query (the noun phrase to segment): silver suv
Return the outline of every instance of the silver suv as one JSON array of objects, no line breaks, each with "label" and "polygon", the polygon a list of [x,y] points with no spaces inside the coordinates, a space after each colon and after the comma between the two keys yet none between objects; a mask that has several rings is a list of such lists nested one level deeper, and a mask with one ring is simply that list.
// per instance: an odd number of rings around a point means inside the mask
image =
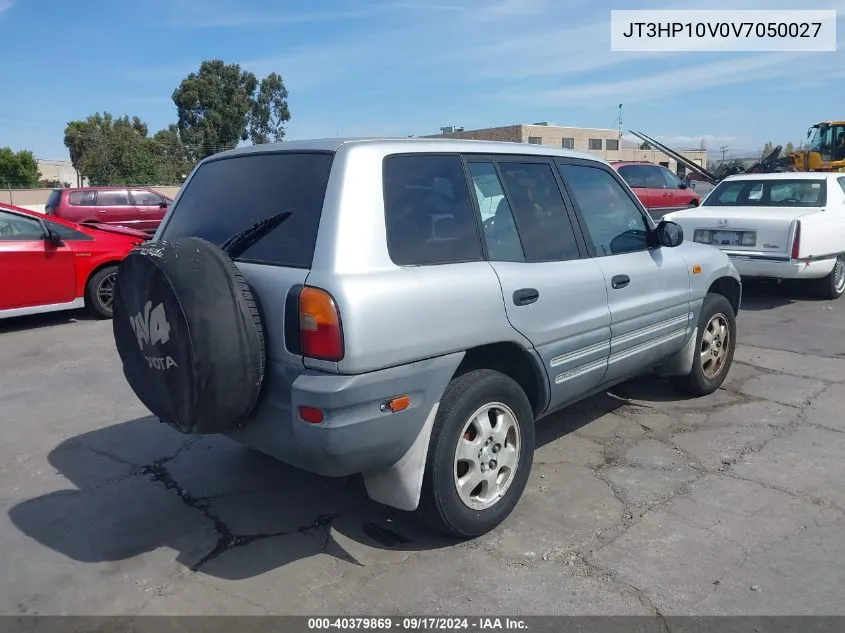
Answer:
[{"label": "silver suv", "polygon": [[628,186],[605,161],[570,151],[508,143],[422,139],[356,139],[268,144],[221,153],[203,161],[188,178],[152,241],[138,248],[121,264],[115,296],[114,334],[127,380],[141,400],[160,420],[187,434],[219,433],[303,469],[328,476],[362,475],[370,498],[401,510],[416,510],[437,529],[463,538],[480,535],[500,524],[517,504],[529,476],[535,442],[535,422],[567,405],[643,373],[672,376],[682,390],[698,396],[714,392],[726,378],[734,353],[742,283],[726,255],[712,247],[683,241],[681,227],[668,221],[655,225]]}]

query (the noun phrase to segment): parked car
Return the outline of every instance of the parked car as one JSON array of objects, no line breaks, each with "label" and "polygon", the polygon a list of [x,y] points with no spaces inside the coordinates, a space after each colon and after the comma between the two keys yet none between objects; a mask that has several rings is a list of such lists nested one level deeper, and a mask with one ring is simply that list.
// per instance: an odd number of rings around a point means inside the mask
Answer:
[{"label": "parked car", "polygon": [[165,196],[150,189],[141,187],[87,187],[83,188],[60,188],[52,191],[45,206],[45,214],[82,224],[95,223],[123,226],[147,232],[150,235],[154,233],[164,216],[171,200]]},{"label": "parked car", "polygon": [[618,161],[610,163],[619,173],[647,209],[654,219],[658,220],[666,213],[676,210],[698,206],[702,200],[699,194],[685,182],[666,167],[648,162],[629,162]]},{"label": "parked car", "polygon": [[837,173],[799,172],[748,174],[731,176],[720,182],[705,199],[700,208],[673,213],[665,217],[678,223],[697,242],[716,246],[728,255],[741,275],[750,278],[793,279],[806,280],[822,298],[837,299],[845,292],[845,175]]},{"label": "parked car", "polygon": [[18,316],[86,307],[95,315],[108,318],[112,316],[112,295],[118,263],[131,249],[148,238],[147,234],[135,230],[96,224],[80,225],[10,205],[0,204],[0,319]]},{"label": "parked car", "polygon": [[[136,249],[121,264],[115,295],[114,336],[127,381],[142,402],[160,419],[185,434],[223,434],[295,466],[330,477],[361,473],[371,499],[404,510],[416,510],[437,530],[463,537],[478,536],[504,521],[521,497],[531,470],[537,420],[587,396],[646,372],[672,376],[680,388],[697,397],[717,390],[729,372],[736,343],[735,318],[741,298],[741,280],[724,252],[684,240],[677,224],[655,224],[620,176],[604,160],[563,149],[478,141],[414,139],[290,142],[241,148],[205,159],[190,175],[153,240]],[[482,220],[487,198],[499,199],[494,214]]]}]

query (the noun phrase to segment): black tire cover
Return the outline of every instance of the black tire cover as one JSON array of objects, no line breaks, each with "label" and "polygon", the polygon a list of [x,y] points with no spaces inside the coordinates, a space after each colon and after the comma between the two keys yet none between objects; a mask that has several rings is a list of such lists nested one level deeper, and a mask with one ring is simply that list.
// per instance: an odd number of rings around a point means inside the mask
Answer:
[{"label": "black tire cover", "polygon": [[265,346],[260,316],[249,286],[232,261],[220,248],[200,238],[188,237],[171,241],[149,242],[136,247],[120,264],[114,294],[113,334],[127,381],[143,404],[162,421],[187,434],[207,434],[227,432],[244,425],[258,400],[265,372]]}]

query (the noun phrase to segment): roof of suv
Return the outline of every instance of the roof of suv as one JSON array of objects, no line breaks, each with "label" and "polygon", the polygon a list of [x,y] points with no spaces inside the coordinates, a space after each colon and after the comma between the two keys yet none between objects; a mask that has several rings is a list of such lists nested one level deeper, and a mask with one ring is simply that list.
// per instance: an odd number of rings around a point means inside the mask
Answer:
[{"label": "roof of suv", "polygon": [[648,161],[610,161],[610,166],[617,167],[633,165],[648,165],[652,166],[663,167],[664,166]]},{"label": "roof of suv", "polygon": [[515,154],[568,157],[585,159],[607,164],[604,160],[592,154],[546,146],[512,142],[435,138],[381,137],[364,137],[360,138],[336,138],[278,142],[242,147],[220,152],[205,160],[213,160],[237,155],[284,151],[338,151],[342,146],[364,145],[388,148],[392,152],[434,153],[443,151],[465,153]]}]

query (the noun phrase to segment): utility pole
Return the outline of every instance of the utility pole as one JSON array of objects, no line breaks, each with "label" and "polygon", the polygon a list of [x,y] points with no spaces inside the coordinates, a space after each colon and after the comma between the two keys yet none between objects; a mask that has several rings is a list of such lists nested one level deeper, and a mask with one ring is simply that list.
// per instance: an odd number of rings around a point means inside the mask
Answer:
[{"label": "utility pole", "polygon": [[618,117],[618,134],[620,147],[621,149],[622,126],[622,109],[623,105],[619,103],[618,110],[619,112]]},{"label": "utility pole", "polygon": [[722,153],[722,162],[726,161],[725,160],[725,153],[727,149],[727,146],[721,146],[720,149]]}]

